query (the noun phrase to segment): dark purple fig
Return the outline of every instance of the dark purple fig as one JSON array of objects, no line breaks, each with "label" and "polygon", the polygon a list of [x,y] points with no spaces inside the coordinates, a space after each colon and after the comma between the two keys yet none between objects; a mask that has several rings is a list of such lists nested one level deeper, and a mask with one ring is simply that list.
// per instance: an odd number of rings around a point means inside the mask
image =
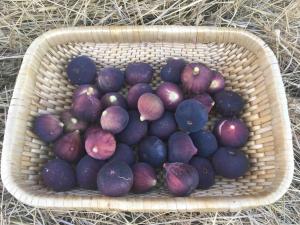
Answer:
[{"label": "dark purple fig", "polygon": [[161,167],[166,160],[167,156],[167,148],[165,144],[158,138],[154,136],[149,136],[144,139],[143,139],[139,145],[139,149],[138,151],[139,155],[139,159],[141,162],[145,162],[156,168]]},{"label": "dark purple fig", "polygon": [[194,145],[189,135],[183,132],[174,132],[170,137],[168,141],[168,162],[177,162],[188,163],[195,154],[197,154],[197,149]]},{"label": "dark purple fig", "polygon": [[117,145],[114,155],[111,157],[110,161],[116,160],[125,162],[126,163],[130,166],[132,166],[134,164],[135,160],[135,156],[132,148],[129,146],[121,143]]},{"label": "dark purple fig", "polygon": [[116,92],[109,92],[111,93],[107,93],[101,98],[101,102],[104,109],[105,109],[111,106],[119,106],[125,109],[127,109],[127,105],[125,97],[120,94]]},{"label": "dark purple fig", "polygon": [[163,114],[164,110],[163,102],[161,100],[157,95],[150,93],[146,93],[141,96],[140,97],[138,101],[138,109],[140,113],[140,120],[142,121],[147,120],[151,121],[159,119]]},{"label": "dark purple fig", "polygon": [[87,152],[87,154],[96,159],[103,160],[110,158],[114,153],[116,148],[116,141],[113,135],[110,133],[106,131],[99,129],[99,130],[92,132],[90,132],[86,138],[85,143],[85,148]]},{"label": "dark purple fig", "polygon": [[94,125],[89,126],[86,130],[84,134],[84,139],[85,141],[87,137],[92,133],[96,132],[103,129],[100,127],[102,126],[98,125],[94,124]]},{"label": "dark purple fig", "polygon": [[42,174],[43,183],[49,188],[57,192],[68,191],[75,187],[76,183],[76,178],[75,173],[71,165],[63,160],[59,159],[54,159],[50,161],[43,167]]},{"label": "dark purple fig", "polygon": [[149,64],[141,62],[137,62],[135,63],[129,63],[126,69],[125,75],[126,81],[129,85],[133,85],[139,83],[150,83],[153,75],[153,68]]},{"label": "dark purple fig", "polygon": [[93,83],[96,77],[96,65],[94,61],[90,58],[86,56],[76,56],[78,57],[72,59],[69,63],[67,67],[67,74],[69,79],[72,84],[82,85],[83,84],[88,84]]},{"label": "dark purple fig", "polygon": [[165,174],[165,182],[166,186],[171,193],[171,194],[175,196],[180,197],[186,196],[192,193],[192,191],[196,189],[199,183],[199,176],[197,170],[192,166],[188,164],[182,163],[166,163],[164,164]]},{"label": "dark purple fig", "polygon": [[145,93],[151,93],[153,92],[151,86],[149,84],[145,83],[138,83],[131,87],[128,92],[127,97],[128,106],[132,109],[133,109],[137,108],[137,104],[139,97]]},{"label": "dark purple fig", "polygon": [[214,185],[215,183],[215,173],[213,168],[212,165],[208,159],[197,157],[193,157],[191,161],[190,160],[190,165],[192,165],[198,171],[199,177],[199,181],[198,188],[203,189],[207,189]]},{"label": "dark purple fig", "polygon": [[169,82],[165,82],[161,84],[160,84],[156,91],[157,96],[159,96],[163,103],[165,108],[168,110],[175,110],[178,105],[183,99],[183,94],[180,88],[175,84]]},{"label": "dark purple fig", "polygon": [[245,145],[249,137],[249,131],[245,123],[238,119],[227,119],[226,118],[219,120],[215,125],[214,129],[214,133],[219,141],[220,145],[224,146],[235,147],[241,147]]},{"label": "dark purple fig", "polygon": [[33,131],[42,141],[46,142],[50,142],[54,141],[63,133],[63,129],[64,125],[58,118],[53,115],[49,114],[43,114],[36,117],[33,122]]},{"label": "dark purple fig", "polygon": [[116,68],[112,67],[107,67],[100,70],[97,75],[97,83],[99,90],[103,93],[110,92],[114,92],[119,91],[122,87],[124,83],[124,73],[120,70]]},{"label": "dark purple fig", "polygon": [[97,177],[97,183],[98,189],[102,195],[115,197],[127,195],[130,190],[133,184],[133,174],[131,169],[125,162],[119,161],[111,161],[103,166],[100,170]]},{"label": "dark purple fig", "polygon": [[177,127],[175,119],[173,114],[169,112],[165,112],[162,117],[157,120],[151,122],[149,132],[150,135],[155,136],[156,136],[161,139],[167,139],[170,135],[176,131]]},{"label": "dark purple fig", "polygon": [[163,81],[165,81],[175,83],[180,83],[180,79],[181,73],[183,70],[186,64],[186,63],[183,59],[179,59],[171,58],[167,60],[167,64],[163,66],[160,72],[160,76]]},{"label": "dark purple fig", "polygon": [[84,95],[91,96],[96,98],[100,98],[101,96],[101,95],[97,88],[93,85],[80,85],[82,86],[78,86],[75,90],[73,94],[73,100],[79,97],[80,96]]},{"label": "dark purple fig", "polygon": [[157,181],[155,171],[149,164],[145,163],[138,163],[134,165],[132,169],[133,175],[133,182],[132,191],[135,193],[144,193],[149,191],[156,185]]},{"label": "dark purple fig", "polygon": [[190,136],[194,144],[198,150],[198,155],[202,157],[208,157],[210,156],[217,150],[218,146],[217,140],[213,133],[209,131],[201,130],[200,131],[193,133],[190,134]]},{"label": "dark purple fig", "polygon": [[184,131],[191,132],[196,132],[203,128],[206,123],[208,120],[208,114],[206,108],[200,103],[197,100],[193,99],[189,99],[181,102],[178,106],[175,113],[175,118],[178,125],[180,129]]},{"label": "dark purple fig", "polygon": [[69,162],[75,162],[79,160],[84,154],[84,150],[79,131],[77,130],[76,130],[74,131],[66,134],[61,137],[54,143],[53,150],[55,155],[60,158]]},{"label": "dark purple fig", "polygon": [[216,173],[226,178],[233,179],[243,176],[249,169],[249,161],[245,154],[241,151],[237,149],[229,147],[220,147],[213,156],[212,161]]},{"label": "dark purple fig", "polygon": [[210,95],[206,93],[202,93],[202,94],[197,95],[194,97],[193,98],[198,101],[205,106],[206,109],[208,113],[210,112],[215,103],[214,102],[214,101]]},{"label": "dark purple fig", "polygon": [[239,115],[243,109],[244,105],[244,101],[242,97],[238,94],[232,91],[228,91],[224,90],[219,92],[214,95],[215,105],[217,112],[226,117],[230,117]]},{"label": "dark purple fig", "polygon": [[181,74],[181,81],[185,90],[192,93],[199,94],[207,91],[212,81],[213,75],[212,71],[206,66],[204,64],[200,63],[191,63],[187,65],[186,65],[184,69]]},{"label": "dark purple fig", "polygon": [[148,123],[145,121],[140,121],[139,116],[139,114],[135,111],[130,111],[128,112],[129,116],[129,121],[126,127],[122,132],[118,134],[118,140],[123,143],[130,145],[137,144],[147,133],[148,127]]},{"label": "dark purple fig", "polygon": [[105,130],[109,131],[114,134],[120,133],[123,129],[124,130],[127,125],[129,120],[129,116],[126,110],[119,106],[112,106],[110,107],[109,107],[105,110],[102,113],[100,121],[102,129]]},{"label": "dark purple fig", "polygon": [[225,86],[225,80],[221,73],[217,71],[213,71],[212,81],[208,89],[208,91],[210,94],[214,94],[220,91],[224,90]]},{"label": "dark purple fig", "polygon": [[70,110],[64,110],[66,111],[62,112],[61,117],[60,115],[62,121],[64,124],[64,130],[67,132],[71,132],[76,130],[83,131],[87,128],[88,124],[87,122],[80,120],[73,116],[73,115]]},{"label": "dark purple fig", "polygon": [[96,190],[97,188],[97,175],[102,166],[105,164],[105,161],[99,160],[93,158],[88,155],[85,155],[79,162],[76,167],[76,173],[77,183],[80,188]]}]

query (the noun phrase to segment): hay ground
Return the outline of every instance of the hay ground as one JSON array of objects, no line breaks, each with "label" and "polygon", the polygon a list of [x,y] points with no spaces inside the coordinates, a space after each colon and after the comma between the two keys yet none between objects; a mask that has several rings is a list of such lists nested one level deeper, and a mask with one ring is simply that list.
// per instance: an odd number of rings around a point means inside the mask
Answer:
[{"label": "hay ground", "polygon": [[95,224],[299,224],[300,216],[300,101],[300,2],[295,0],[240,0],[230,1],[220,0],[214,1],[194,0],[147,0],[143,1],[135,0],[77,0],[0,0],[0,144],[2,144],[6,116],[15,81],[24,53],[32,41],[41,34],[50,29],[60,27],[84,25],[166,25],[170,24],[191,25],[204,25],[242,28],[252,32],[266,41],[273,50],[279,61],[289,102],[289,109],[294,139],[295,171],[293,182],[288,192],[275,204],[250,210],[242,211],[235,213],[114,213],[63,211],[54,211],[32,208],[17,201],[4,189],[0,181],[1,195],[1,211],[0,218],[1,224],[82,224],[86,225]]}]

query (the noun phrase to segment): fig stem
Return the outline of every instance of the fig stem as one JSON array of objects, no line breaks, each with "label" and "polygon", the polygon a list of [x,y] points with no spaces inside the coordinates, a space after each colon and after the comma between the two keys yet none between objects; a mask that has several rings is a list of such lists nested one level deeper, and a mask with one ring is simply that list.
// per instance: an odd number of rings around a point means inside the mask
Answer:
[{"label": "fig stem", "polygon": [[193,70],[193,75],[198,75],[200,71],[200,68],[198,67],[194,67]]},{"label": "fig stem", "polygon": [[59,125],[60,127],[64,127],[64,123],[60,122]]},{"label": "fig stem", "polygon": [[140,116],[140,121],[144,121],[146,119],[142,116]]},{"label": "fig stem", "polygon": [[87,92],[88,97],[89,96],[93,94],[94,90],[93,87],[88,87]]},{"label": "fig stem", "polygon": [[71,118],[71,122],[74,124],[76,124],[78,122],[76,118]]}]

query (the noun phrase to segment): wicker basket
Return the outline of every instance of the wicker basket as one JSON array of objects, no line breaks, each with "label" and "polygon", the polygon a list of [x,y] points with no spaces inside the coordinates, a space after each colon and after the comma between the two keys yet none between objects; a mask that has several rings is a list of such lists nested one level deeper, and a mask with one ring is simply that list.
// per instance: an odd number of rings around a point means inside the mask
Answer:
[{"label": "wicker basket", "polygon": [[[277,61],[273,53],[262,40],[250,33],[240,30],[224,28],[165,26],[153,26],[149,27],[87,27],[60,29],[49,31],[35,40],[26,52],[18,77],[9,109],[2,154],[1,174],[4,185],[11,194],[24,203],[37,207],[71,209],[94,210],[162,211],[233,211],[272,203],[281,197],[287,190],[291,182],[294,164],[290,124],[285,93]],[[242,117],[250,128],[250,139],[243,149],[251,160],[251,170],[243,177],[236,180],[230,180],[218,177],[215,185],[209,191],[197,190],[188,197],[177,198],[170,196],[164,187],[162,179],[156,189],[149,193],[141,195],[131,194],[125,197],[113,198],[101,196],[98,192],[79,189],[62,193],[56,193],[44,187],[40,179],[40,169],[53,155],[50,148],[38,139],[31,131],[31,123],[34,116],[43,111],[58,113],[70,107],[73,87],[67,80],[65,70],[68,61],[73,57],[80,54],[88,55],[95,60],[99,68],[110,65],[124,69],[127,63],[135,61],[144,61],[152,64],[155,70],[154,87],[159,81],[159,69],[168,57],[182,57],[190,61],[200,61],[222,72],[226,77],[227,87],[242,94],[247,103]]]}]

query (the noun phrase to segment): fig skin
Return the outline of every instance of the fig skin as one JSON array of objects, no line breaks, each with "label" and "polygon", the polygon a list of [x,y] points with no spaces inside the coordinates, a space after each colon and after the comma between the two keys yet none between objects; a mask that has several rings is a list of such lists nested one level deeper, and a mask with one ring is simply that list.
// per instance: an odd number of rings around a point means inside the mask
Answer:
[{"label": "fig skin", "polygon": [[213,99],[210,95],[206,93],[202,93],[202,94],[194,96],[193,98],[198,101],[203,105],[204,105],[208,113],[209,113],[215,104],[215,103]]},{"label": "fig skin", "polygon": [[188,195],[192,193],[192,191],[196,189],[199,183],[199,175],[196,169],[192,166],[188,164],[182,163],[166,163],[164,164],[165,174],[165,180],[166,186],[172,195],[179,197],[187,196]]},{"label": "fig skin", "polygon": [[130,85],[134,85],[138,83],[150,83],[152,79],[153,75],[153,69],[150,64],[145,63],[141,62],[136,62],[134,63],[129,63],[127,66],[125,73],[126,82]]},{"label": "fig skin", "polygon": [[204,127],[208,120],[208,114],[206,108],[200,103],[197,100],[193,99],[189,99],[182,101],[178,106],[175,113],[175,117],[178,127],[182,130],[188,132],[196,132],[200,130],[200,129]]},{"label": "fig skin", "polygon": [[233,179],[235,179],[244,175],[249,169],[249,161],[245,154],[241,151],[237,149],[229,147],[220,147],[213,156],[212,161],[216,173],[226,178]]},{"label": "fig skin", "polygon": [[77,98],[82,95],[90,96],[92,97],[99,98],[101,97],[101,93],[99,91],[96,86],[92,85],[81,85],[79,86],[74,90],[72,98],[73,100]]},{"label": "fig skin", "polygon": [[194,144],[198,150],[198,156],[203,157],[208,157],[212,155],[218,148],[218,143],[216,138],[212,132],[203,130],[200,130],[200,131],[193,133],[190,134],[190,136]]},{"label": "fig skin", "polygon": [[188,163],[194,155],[196,155],[198,150],[197,150],[188,134],[178,131],[180,132],[176,132],[171,135],[168,141],[168,162],[177,162]]},{"label": "fig skin", "polygon": [[171,82],[174,83],[179,84],[181,81],[181,74],[186,64],[185,60],[179,58],[179,59],[174,58],[170,58],[167,60],[167,64],[163,66],[160,72],[160,76],[163,81]]},{"label": "fig skin", "polygon": [[99,130],[92,132],[90,132],[86,138],[85,143],[85,148],[87,152],[87,154],[91,156],[93,158],[101,160],[105,160],[109,158],[114,154],[116,147],[116,141],[113,135],[109,132],[103,130]]},{"label": "fig skin", "polygon": [[202,158],[195,156],[197,157],[193,157],[189,164],[193,166],[198,171],[199,177],[199,181],[198,188],[203,189],[208,189],[215,184],[215,173],[212,165],[208,159]]},{"label": "fig skin", "polygon": [[224,90],[225,86],[225,80],[221,73],[217,71],[213,71],[212,81],[208,89],[208,93],[212,94],[216,94],[216,93]]},{"label": "fig skin", "polygon": [[97,80],[97,85],[100,91],[100,92],[104,93],[111,92],[116,92],[120,90],[124,84],[125,77],[124,76],[124,72],[116,68],[112,67],[107,67],[100,70],[97,75],[96,82]]},{"label": "fig skin", "polygon": [[136,84],[129,89],[127,96],[127,101],[129,108],[134,109],[138,108],[137,107],[138,100],[140,96],[146,93],[152,93],[153,91],[151,86],[147,83],[140,83]]},{"label": "fig skin", "polygon": [[94,61],[90,58],[86,56],[78,56],[74,58],[68,63],[67,69],[67,73],[69,80],[72,84],[78,85],[89,84],[93,83],[96,77],[96,65]]},{"label": "fig skin", "polygon": [[151,121],[159,119],[163,114],[164,112],[164,107],[163,103],[160,98],[156,95],[151,93],[146,93],[141,96],[140,97],[138,101],[138,109],[140,113],[140,120],[142,121],[147,120]]},{"label": "fig skin", "polygon": [[146,136],[148,128],[148,124],[147,121],[140,121],[139,116],[139,114],[135,111],[130,111],[128,112],[129,116],[129,121],[125,129],[117,135],[117,137],[118,141],[124,143],[128,145],[132,145],[136,144],[145,136]]},{"label": "fig skin", "polygon": [[119,161],[111,161],[103,166],[100,170],[97,176],[97,183],[98,189],[100,193],[106,196],[118,197],[121,196],[128,194],[133,184],[133,174],[131,169],[125,162]]},{"label": "fig skin", "polygon": [[62,121],[64,124],[64,128],[65,132],[71,132],[77,130],[81,131],[81,132],[85,131],[88,125],[88,123],[84,121],[80,120],[73,116],[70,110],[64,110],[66,111],[62,112],[60,117]]},{"label": "fig skin", "polygon": [[217,139],[221,146],[236,147],[240,147],[244,146],[247,142],[249,137],[249,131],[245,123],[243,122],[239,119],[229,118],[228,119],[224,118],[216,122],[214,129],[214,133]]},{"label": "fig skin", "polygon": [[225,117],[229,117],[238,116],[241,112],[243,109],[244,105],[244,101],[242,97],[237,93],[232,91],[228,91],[224,90],[219,92],[214,95],[215,105],[217,112],[221,114],[221,115]]},{"label": "fig skin", "polygon": [[97,189],[97,175],[102,166],[105,164],[105,161],[99,160],[93,158],[88,155],[85,155],[78,163],[76,167],[76,173],[77,183],[80,188],[95,190]]},{"label": "fig skin", "polygon": [[200,63],[190,63],[185,66],[184,69],[181,74],[181,81],[183,85],[184,89],[190,93],[199,94],[203,93],[207,91],[212,81],[213,75],[212,71],[206,66],[204,64]]},{"label": "fig skin", "polygon": [[85,141],[87,137],[92,133],[96,132],[103,129],[100,127],[102,126],[98,125],[94,124],[94,125],[89,126],[86,130],[84,134],[84,139]]},{"label": "fig skin", "polygon": [[116,160],[118,161],[122,161],[126,163],[130,166],[132,166],[135,162],[135,156],[132,148],[129,146],[125,144],[121,143],[119,143],[116,148],[114,155],[110,158],[110,161]]},{"label": "fig skin", "polygon": [[55,155],[60,158],[71,163],[76,162],[84,155],[84,150],[79,131],[75,129],[75,131],[65,134],[61,137],[54,143],[53,150]]},{"label": "fig skin", "polygon": [[42,175],[43,183],[49,188],[57,192],[68,191],[75,187],[76,183],[76,178],[75,173],[71,165],[63,160],[59,159],[54,159],[50,161],[43,167],[42,171]]},{"label": "fig skin", "polygon": [[137,163],[133,166],[132,170],[133,174],[133,182],[132,191],[135,193],[145,193],[149,191],[156,185],[157,181],[155,171],[149,164],[141,162],[142,163]]},{"label": "fig skin", "polygon": [[177,127],[177,126],[174,115],[170,112],[165,112],[161,118],[150,123],[149,134],[153,136],[157,136],[159,138],[163,140],[167,139],[170,135],[176,131]]},{"label": "fig skin", "polygon": [[119,106],[125,109],[128,109],[126,100],[124,96],[116,92],[109,92],[102,96],[101,101],[103,108],[104,109],[105,109],[112,106]]},{"label": "fig skin", "polygon": [[157,96],[161,99],[164,105],[164,107],[168,110],[175,110],[178,105],[183,99],[183,94],[181,90],[176,84],[169,82],[165,82],[161,84],[160,84],[157,89],[156,92]]},{"label": "fig skin", "polygon": [[102,113],[100,121],[102,129],[110,132],[114,134],[120,133],[123,129],[124,130],[127,125],[129,120],[129,116],[126,110],[119,106],[111,106],[102,112]]},{"label": "fig skin", "polygon": [[161,167],[166,160],[167,158],[167,148],[163,141],[158,138],[154,136],[149,136],[145,138],[144,138],[139,145],[139,149],[138,151],[139,155],[139,159],[141,162],[145,162],[156,168],[157,168]]},{"label": "fig skin", "polygon": [[48,143],[57,140],[57,138],[61,136],[63,132],[63,130],[64,124],[57,118],[53,115],[49,114],[41,114],[36,117],[33,122],[33,132],[43,141]]}]

